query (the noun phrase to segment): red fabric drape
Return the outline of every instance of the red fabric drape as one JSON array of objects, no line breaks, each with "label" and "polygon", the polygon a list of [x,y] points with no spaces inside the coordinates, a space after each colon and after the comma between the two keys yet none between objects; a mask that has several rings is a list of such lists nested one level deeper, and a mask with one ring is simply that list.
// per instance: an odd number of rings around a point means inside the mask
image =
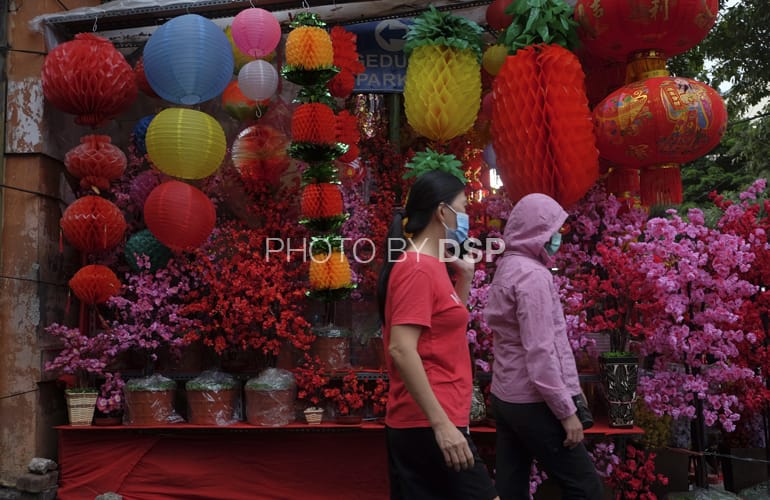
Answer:
[{"label": "red fabric drape", "polygon": [[211,500],[215,499],[240,500],[301,498],[305,500],[388,499],[387,463],[384,431],[360,429],[304,432],[280,430],[256,430],[252,428],[204,429],[194,426],[179,426],[172,429],[86,429],[61,428],[59,432],[60,500],[92,500],[96,495],[110,491],[120,494],[127,500]]}]

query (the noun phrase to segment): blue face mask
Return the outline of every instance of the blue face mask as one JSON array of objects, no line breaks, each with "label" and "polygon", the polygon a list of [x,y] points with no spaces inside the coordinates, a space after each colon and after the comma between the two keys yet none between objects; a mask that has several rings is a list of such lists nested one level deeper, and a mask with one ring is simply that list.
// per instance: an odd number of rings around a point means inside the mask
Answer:
[{"label": "blue face mask", "polygon": [[466,213],[458,212],[448,205],[446,205],[450,210],[456,214],[457,225],[457,229],[452,229],[444,224],[447,238],[453,240],[461,245],[468,238],[469,226],[469,218]]},{"label": "blue face mask", "polygon": [[555,232],[551,237],[549,241],[545,244],[545,248],[548,254],[552,256],[559,250],[562,240],[562,236],[560,232]]}]

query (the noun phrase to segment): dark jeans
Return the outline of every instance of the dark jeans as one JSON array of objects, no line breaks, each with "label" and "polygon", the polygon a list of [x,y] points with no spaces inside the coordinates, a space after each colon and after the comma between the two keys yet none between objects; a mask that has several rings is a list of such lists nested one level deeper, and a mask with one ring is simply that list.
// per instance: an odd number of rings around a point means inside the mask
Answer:
[{"label": "dark jeans", "polygon": [[391,495],[391,500],[490,500],[497,496],[492,480],[471,439],[467,429],[460,429],[465,436],[475,460],[475,467],[457,472],[447,466],[442,453],[436,441],[432,428],[418,428],[396,429],[386,427]]},{"label": "dark jeans", "polygon": [[603,499],[603,490],[601,481],[583,443],[572,449],[562,446],[566,434],[560,422],[553,414],[545,403],[511,404],[491,396],[496,422],[496,486],[502,500],[529,500],[529,482],[532,460],[537,459],[539,467],[547,472],[548,478],[553,478],[561,487],[564,499],[578,499],[599,500]]}]

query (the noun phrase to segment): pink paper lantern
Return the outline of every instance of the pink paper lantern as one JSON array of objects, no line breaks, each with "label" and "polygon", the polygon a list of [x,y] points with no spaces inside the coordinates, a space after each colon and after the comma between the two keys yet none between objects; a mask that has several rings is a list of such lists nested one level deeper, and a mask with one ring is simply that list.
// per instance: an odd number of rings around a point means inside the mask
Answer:
[{"label": "pink paper lantern", "polygon": [[242,93],[249,98],[258,101],[268,99],[275,94],[278,86],[279,76],[274,66],[268,62],[263,60],[255,60],[244,65],[238,75],[238,85]]},{"label": "pink paper lantern", "polygon": [[262,57],[271,53],[277,46],[281,37],[281,30],[279,22],[271,12],[259,8],[250,8],[242,11],[233,19],[231,30],[234,43],[243,52],[252,57]]}]

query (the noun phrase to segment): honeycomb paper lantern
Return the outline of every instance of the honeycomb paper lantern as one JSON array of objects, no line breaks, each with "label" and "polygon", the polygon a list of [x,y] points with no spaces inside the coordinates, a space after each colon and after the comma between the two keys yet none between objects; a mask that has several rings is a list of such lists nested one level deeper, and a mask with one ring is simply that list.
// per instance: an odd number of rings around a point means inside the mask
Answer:
[{"label": "honeycomb paper lantern", "polygon": [[138,90],[134,77],[133,70],[124,57],[108,40],[91,34],[82,33],[75,36],[74,40],[60,44],[50,51],[44,60],[41,73],[43,93],[47,101],[62,111],[76,115],[76,124],[95,127],[109,120],[129,108],[137,98]]},{"label": "honeycomb paper lantern", "polygon": [[141,172],[132,179],[129,188],[129,196],[134,206],[141,210],[149,194],[160,184],[165,180],[166,176],[154,169],[150,169]]},{"label": "honeycomb paper lantern", "polygon": [[243,130],[233,142],[231,155],[233,164],[247,187],[254,188],[263,184],[273,186],[278,184],[282,175],[287,169],[290,163],[287,151],[289,140],[286,136],[274,128],[266,125],[254,125]]},{"label": "honeycomb paper lantern", "polygon": [[74,247],[84,253],[96,253],[112,249],[122,240],[126,229],[126,221],[120,209],[113,203],[98,196],[89,195],[77,199],[64,211],[60,224],[64,238]]},{"label": "honeycomb paper lantern", "polygon": [[226,149],[226,140],[224,131],[218,121],[206,113],[190,109],[180,108],[169,108],[159,112],[149,125],[145,139],[149,158],[158,169],[171,176],[186,179],[203,179],[217,170],[225,157]]},{"label": "honeycomb paper lantern", "polygon": [[635,52],[650,50],[660,50],[668,57],[683,53],[696,45],[703,40],[715,23],[719,6],[718,0],[679,0],[675,1],[645,0],[578,0],[575,9],[575,18],[579,25],[578,33],[586,50],[593,55],[612,60],[624,62]]},{"label": "honeycomb paper lantern", "polygon": [[719,143],[726,128],[727,114],[724,102],[717,92],[709,86],[691,79],[675,77],[656,77],[629,84],[615,91],[596,106],[593,113],[598,147],[602,157],[618,165],[639,168],[671,163],[685,163],[705,155]]},{"label": "honeycomb paper lantern", "polygon": [[315,254],[310,262],[309,277],[309,284],[312,290],[334,290],[350,286],[352,279],[352,275],[348,259],[343,252],[335,250],[327,254]]},{"label": "honeycomb paper lantern", "polygon": [[231,28],[232,37],[235,44],[242,52],[254,58],[269,55],[277,46],[281,37],[281,27],[275,16],[268,11],[260,8],[249,8],[238,13],[233,20]]},{"label": "honeycomb paper lantern", "polygon": [[221,94],[231,79],[234,66],[233,55],[227,35],[212,21],[196,14],[187,14],[172,19],[161,26],[153,33],[144,48],[143,55],[145,75],[153,90],[163,99],[177,104],[194,105],[211,99]]},{"label": "honeycomb paper lantern", "polygon": [[299,26],[290,31],[285,41],[285,59],[288,66],[303,70],[316,70],[333,67],[334,52],[330,34],[323,28],[316,26]]},{"label": "honeycomb paper lantern", "polygon": [[529,193],[544,193],[555,199],[563,206],[568,207],[578,201],[598,179],[598,153],[592,127],[591,116],[584,88],[584,75],[577,57],[566,49],[557,45],[528,46],[507,58],[493,84],[492,123],[491,127],[497,170],[510,197],[515,202]]},{"label": "honeycomb paper lantern", "polygon": [[76,177],[80,178],[80,185],[85,189],[95,188],[103,190],[108,190],[111,181],[121,177],[127,164],[127,158],[121,149],[112,144],[109,136],[101,135],[88,135],[81,138],[81,144],[66,153],[64,161],[65,166],[70,173]]},{"label": "honeycomb paper lantern", "polygon": [[94,305],[106,302],[110,298],[118,294],[120,290],[121,284],[119,280],[113,271],[104,265],[93,264],[82,267],[70,280],[69,285],[76,297],[85,304]]},{"label": "honeycomb paper lantern", "polygon": [[315,144],[324,144],[329,145],[337,143],[337,118],[331,108],[325,104],[317,103],[300,104],[295,110],[292,116],[291,127],[292,139],[296,142],[305,142]]},{"label": "honeycomb paper lantern", "polygon": [[184,251],[196,249],[206,241],[213,230],[216,220],[215,207],[209,198],[200,190],[190,185],[180,181],[171,180],[163,183],[156,187],[149,195],[144,206],[144,216],[147,227],[158,240],[173,251]]},{"label": "honeycomb paper lantern", "polygon": [[303,218],[313,219],[340,216],[344,209],[342,193],[338,185],[330,183],[316,183],[308,184],[303,190],[301,200],[301,210]]},{"label": "honeycomb paper lantern", "polygon": [[264,100],[269,98],[275,94],[278,86],[279,76],[276,69],[271,63],[261,59],[250,62],[243,66],[238,75],[238,85],[244,95],[251,99],[258,100]]},{"label": "honeycomb paper lantern", "polygon": [[[145,270],[153,272],[160,268],[164,268],[172,256],[171,250],[160,242],[147,228],[132,235],[128,240],[125,246],[124,253],[127,262],[130,268],[135,272],[140,272]],[[142,257],[147,257],[147,262],[145,266],[141,262]]]}]

